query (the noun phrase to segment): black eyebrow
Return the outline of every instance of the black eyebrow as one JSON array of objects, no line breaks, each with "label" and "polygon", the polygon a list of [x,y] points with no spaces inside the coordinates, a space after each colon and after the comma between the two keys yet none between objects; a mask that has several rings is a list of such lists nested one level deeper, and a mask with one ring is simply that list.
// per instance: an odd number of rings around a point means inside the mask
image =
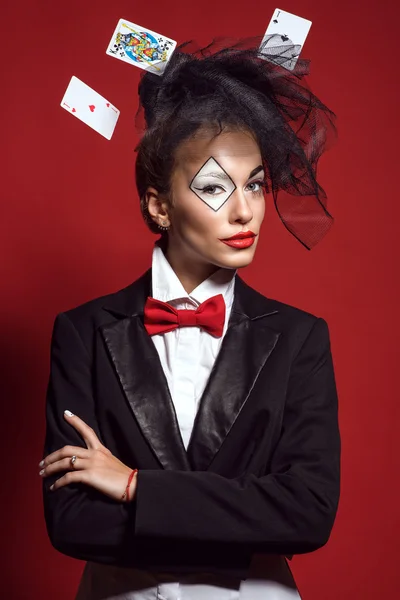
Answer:
[{"label": "black eyebrow", "polygon": [[[211,172],[200,175],[197,175],[193,178],[192,183],[196,178],[209,177],[213,177],[218,178],[224,180],[228,179],[232,181],[231,177],[226,173],[224,169],[221,168],[222,172]],[[251,178],[261,171],[265,170],[264,169],[263,165],[258,166],[252,170],[248,177],[249,180]],[[218,166],[221,166],[218,164],[217,162]]]},{"label": "black eyebrow", "polygon": [[264,165],[259,165],[259,166],[252,170],[248,178],[249,179],[256,175],[259,172],[264,169],[263,166]]}]

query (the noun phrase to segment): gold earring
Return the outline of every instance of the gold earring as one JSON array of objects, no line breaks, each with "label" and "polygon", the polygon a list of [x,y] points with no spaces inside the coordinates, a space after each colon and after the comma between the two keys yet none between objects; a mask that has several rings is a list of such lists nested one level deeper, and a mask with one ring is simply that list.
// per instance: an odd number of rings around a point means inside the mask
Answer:
[{"label": "gold earring", "polygon": [[162,231],[166,231],[168,230],[170,226],[166,224],[169,222],[163,220],[162,222],[161,220],[161,224],[157,224],[158,228]]}]

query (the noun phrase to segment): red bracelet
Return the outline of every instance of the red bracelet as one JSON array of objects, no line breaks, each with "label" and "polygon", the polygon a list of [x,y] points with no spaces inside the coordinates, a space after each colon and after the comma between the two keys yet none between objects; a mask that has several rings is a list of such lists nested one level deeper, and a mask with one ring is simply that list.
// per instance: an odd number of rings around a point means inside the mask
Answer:
[{"label": "red bracelet", "polygon": [[133,469],[129,476],[127,485],[124,493],[121,498],[123,501],[126,495],[126,500],[128,503],[129,499],[129,488],[134,474],[138,472],[138,469]]}]

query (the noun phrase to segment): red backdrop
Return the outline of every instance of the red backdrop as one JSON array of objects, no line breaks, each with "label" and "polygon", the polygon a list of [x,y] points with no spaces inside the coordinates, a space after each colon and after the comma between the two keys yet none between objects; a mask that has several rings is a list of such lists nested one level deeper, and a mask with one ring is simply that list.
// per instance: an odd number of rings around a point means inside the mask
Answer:
[{"label": "red backdrop", "polygon": [[[127,0],[71,2],[7,0],[1,4],[3,108],[1,173],[1,308],[2,462],[1,529],[8,543],[3,544],[1,597],[9,599],[72,600],[84,565],[55,551],[47,540],[37,465],[43,453],[45,392],[48,379],[50,334],[55,314],[129,284],[149,266],[153,237],[142,224],[134,182],[135,113],[140,70],[105,55],[106,46],[120,16],[182,41],[193,37],[206,44],[215,35],[256,35],[264,32],[276,4],[250,0],[245,3],[216,0],[135,3]],[[320,176],[336,221],[329,235],[310,253],[284,230],[270,202],[255,262],[241,275],[261,292],[324,317],[330,326],[340,403],[340,419],[343,444],[342,493],[337,520],[329,543],[317,552],[295,558],[291,564],[304,600],[346,600],[394,597],[398,591],[399,468],[395,443],[399,420],[397,348],[400,327],[392,315],[398,306],[399,206],[397,201],[398,141],[397,35],[399,10],[394,1],[367,2],[288,0],[279,7],[314,21],[303,54],[312,59],[311,87],[339,116],[340,141],[321,161]],[[60,101],[72,74],[78,76],[122,110],[112,141],[105,139],[60,108]]]}]

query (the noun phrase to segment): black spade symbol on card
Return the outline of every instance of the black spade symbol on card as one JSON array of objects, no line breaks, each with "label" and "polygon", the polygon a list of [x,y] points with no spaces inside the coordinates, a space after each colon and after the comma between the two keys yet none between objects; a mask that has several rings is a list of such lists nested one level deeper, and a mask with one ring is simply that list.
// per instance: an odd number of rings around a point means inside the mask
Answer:
[{"label": "black spade symbol on card", "polygon": [[276,19],[274,19],[273,22],[277,24],[278,24],[278,20]]},{"label": "black spade symbol on card", "polygon": [[288,36],[284,34],[284,35],[281,36],[282,41],[284,41],[284,42],[289,40],[289,37]]}]

